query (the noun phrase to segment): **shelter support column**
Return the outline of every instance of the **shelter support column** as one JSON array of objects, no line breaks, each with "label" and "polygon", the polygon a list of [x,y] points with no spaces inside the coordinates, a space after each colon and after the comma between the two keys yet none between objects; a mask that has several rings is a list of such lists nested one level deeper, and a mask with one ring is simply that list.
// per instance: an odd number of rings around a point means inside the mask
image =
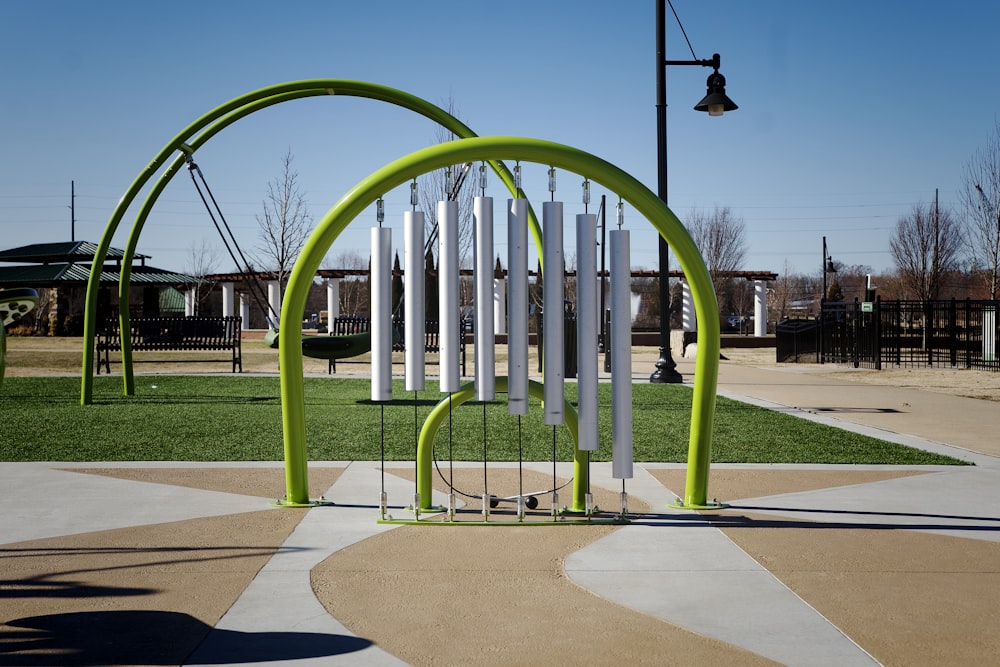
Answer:
[{"label": "shelter support column", "polygon": [[503,278],[494,278],[493,284],[494,334],[499,335],[505,334],[507,330],[506,321],[506,280]]},{"label": "shelter support column", "polygon": [[197,288],[189,288],[184,292],[185,300],[185,316],[190,317],[194,316],[196,314],[197,292]]},{"label": "shelter support column", "polygon": [[243,330],[250,330],[250,296],[245,292],[239,294],[240,313],[241,321],[241,326]]},{"label": "shelter support column", "polygon": [[231,282],[226,282],[222,284],[222,314],[226,317],[230,317],[235,315],[235,285]]},{"label": "shelter support column", "polygon": [[281,300],[280,284],[276,281],[272,280],[273,281],[267,281],[267,294],[269,309],[280,316]]},{"label": "shelter support column", "polygon": [[334,320],[340,315],[340,279],[336,278],[331,278],[326,280],[327,292],[327,323],[328,331]]},{"label": "shelter support column", "polygon": [[686,281],[681,281],[682,291],[682,330],[685,332],[693,332],[697,331],[697,321],[694,302],[690,286]]},{"label": "shelter support column", "polygon": [[757,337],[765,336],[767,331],[767,285],[765,280],[754,280],[754,292],[755,296],[754,303],[754,335]]}]

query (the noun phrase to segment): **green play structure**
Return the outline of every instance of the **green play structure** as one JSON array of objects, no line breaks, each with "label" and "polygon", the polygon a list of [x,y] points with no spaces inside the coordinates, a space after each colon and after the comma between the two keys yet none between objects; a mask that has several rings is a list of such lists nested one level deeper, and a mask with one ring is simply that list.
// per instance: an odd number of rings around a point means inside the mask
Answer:
[{"label": "green play structure", "polygon": [[[120,303],[127,302],[131,279],[131,268],[141,232],[156,201],[173,178],[187,163],[190,156],[214,136],[237,121],[259,111],[284,102],[317,96],[352,97],[366,98],[389,103],[425,116],[459,137],[472,137],[476,134],[462,122],[444,110],[420,98],[396,89],[371,83],[337,79],[318,79],[284,83],[250,92],[217,107],[195,120],[169,141],[134,180],[115,207],[96,249],[87,287],[84,326],[80,404],[86,405],[92,403],[97,309],[100,273],[113,239],[125,214],[154,176],[163,170],[149,191],[136,216],[122,257],[118,295]],[[125,395],[133,395],[135,390],[128,309],[119,309],[123,387]],[[516,194],[513,177],[504,165],[490,161],[489,165],[498,175],[512,193]],[[540,243],[540,228],[534,215],[529,209],[529,224],[536,243]]]},{"label": "green play structure", "polygon": [[[523,197],[504,161],[530,162],[574,172],[616,193],[650,223],[671,246],[690,286],[701,329],[696,359],[686,485],[683,499],[676,505],[688,509],[714,509],[720,505],[708,502],[708,485],[719,356],[719,326],[715,293],[707,267],[682,223],[656,195],[623,170],[593,155],[571,147],[542,140],[516,137],[478,137],[466,126],[440,108],[406,93],[370,83],[338,80],[312,80],[272,86],[241,96],[205,114],[172,139],[130,186],[113,213],[96,251],[93,267],[102,266],[112,239],[125,213],[148,182],[166,165],[140,208],[127,243],[119,287],[119,299],[127,299],[131,265],[141,231],[151,209],[168,182],[196,150],[225,127],[254,112],[285,101],[318,95],[353,95],[387,102],[421,113],[462,138],[414,152],[375,171],[348,191],[320,220],[304,246],[290,276],[281,311],[279,330],[298,332],[312,278],[335,240],[362,211],[393,189],[428,172],[455,164],[479,162],[490,165],[513,195]],[[286,491],[280,506],[310,506],[317,503],[309,497],[306,445],[302,339],[295,336],[281,338],[278,347],[280,371]],[[92,403],[97,300],[99,268],[93,269],[88,285],[84,332],[81,404]],[[425,423],[418,448],[417,484],[421,491],[421,505],[430,504],[430,448],[443,411],[436,409]],[[120,309],[122,369],[125,395],[135,393],[127,309]],[[581,507],[587,479],[586,458],[576,451],[572,508]],[[537,245],[541,246],[541,230],[532,212],[527,222]],[[566,410],[566,423],[576,441],[571,410]],[[466,401],[465,387],[456,394]]]},{"label": "green play structure", "polygon": [[[688,508],[715,508],[706,501],[719,357],[719,329],[716,298],[708,270],[694,242],[682,224],[659,198],[627,173],[600,158],[570,147],[537,139],[510,137],[479,137],[448,142],[417,151],[378,170],[352,188],[317,224],[293,269],[285,296],[280,328],[289,330],[301,320],[310,283],[330,247],[351,221],[381,195],[422,174],[456,163],[498,160],[533,162],[574,172],[617,193],[649,221],[673,248],[690,286],[699,322],[703,323],[696,360],[686,488],[682,506]],[[303,355],[300,345],[280,345],[279,350],[286,472],[286,504],[309,505],[305,433],[305,401],[303,379]]]}]

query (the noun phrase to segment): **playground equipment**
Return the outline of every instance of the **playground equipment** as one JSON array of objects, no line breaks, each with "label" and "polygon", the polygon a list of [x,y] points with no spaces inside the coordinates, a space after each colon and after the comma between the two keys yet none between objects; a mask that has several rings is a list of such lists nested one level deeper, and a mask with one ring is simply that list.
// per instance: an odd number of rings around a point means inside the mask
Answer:
[{"label": "playground equipment", "polygon": [[[141,232],[156,201],[173,178],[188,162],[189,157],[213,137],[231,124],[254,113],[281,103],[315,96],[358,97],[390,103],[425,116],[458,137],[475,137],[475,133],[463,123],[444,110],[422,99],[399,90],[371,83],[338,79],[315,79],[285,83],[253,91],[214,108],[190,124],[168,142],[134,180],[116,206],[95,251],[93,264],[87,287],[83,340],[83,354],[80,402],[85,406],[93,400],[94,344],[97,328],[97,307],[101,266],[105,260],[113,238],[125,214],[151,179],[162,170],[139,209],[124,250],[119,283],[119,302],[127,302],[131,280],[131,267]],[[123,333],[121,348],[123,391],[126,396],[134,394],[135,390],[128,309],[119,309],[120,329]],[[513,177],[505,166],[493,161],[487,161],[487,166],[495,171],[513,194]],[[529,210],[531,230],[540,244],[540,233],[537,222]]]},{"label": "playground equipment", "polygon": [[[541,229],[521,191],[519,177],[507,170],[504,159],[549,165],[550,191],[554,192],[556,168],[584,176],[587,191],[591,180],[620,195],[619,214],[627,203],[651,224],[672,247],[686,275],[702,327],[696,363],[686,487],[679,507],[711,510],[720,506],[706,501],[718,364],[719,336],[715,295],[707,268],[685,228],[660,199],[621,169],[579,149],[540,140],[511,137],[478,138],[469,128],[439,108],[406,93],[368,83],[337,80],[311,80],[265,88],[234,99],[202,116],[170,141],[132,184],[114,211],[95,254],[94,267],[101,266],[120,221],[145,184],[179,152],[153,186],[138,214],[124,252],[118,298],[128,295],[131,262],[145,219],[167,183],[199,147],[227,126],[256,111],[285,101],[319,95],[351,95],[389,102],[415,111],[437,122],[462,139],[415,152],[371,173],[331,208],[315,228],[293,269],[287,288],[278,329],[297,331],[304,312],[309,285],[324,255],[341,232],[362,210],[391,190],[424,173],[459,163],[467,166],[481,162],[480,173],[491,167],[515,198],[511,204],[524,247],[529,229],[538,247],[544,246]],[[312,506],[308,491],[304,417],[303,346],[298,336],[278,342],[287,493],[279,503],[284,506]],[[546,423],[555,427],[575,421],[575,412],[561,400],[561,368],[545,367],[545,385],[532,385],[520,371],[508,383],[510,409],[515,415],[532,392],[542,392]],[[624,481],[632,475],[630,393],[623,388],[613,391],[613,474]],[[93,357],[99,272],[94,271],[88,284],[84,334],[81,404],[91,403],[93,387]],[[371,342],[373,357],[373,400],[384,405],[391,397],[391,365],[383,363],[387,328],[373,322]],[[441,322],[442,386],[451,403],[463,391],[451,360],[458,329]],[[578,433],[573,433],[576,444],[573,508],[590,508],[585,487],[587,453],[597,442],[580,442]],[[130,344],[125,333],[121,342],[124,394],[134,394]],[[527,337],[512,336],[510,354],[518,353],[513,366],[526,368]],[[553,201],[546,206],[552,239],[562,227],[561,204]],[[545,262],[557,262],[556,272],[562,270],[561,241],[543,249]],[[527,321],[527,307],[520,308],[512,294],[509,325],[521,328],[520,317]],[[512,286],[523,275],[526,281],[527,262],[519,256],[511,259]],[[630,370],[629,345],[618,345],[613,365]],[[628,232],[613,241],[619,260],[627,267]],[[617,340],[628,340],[630,318],[615,314]],[[443,244],[441,257],[452,256],[450,235],[442,224],[438,240]],[[373,230],[373,255],[385,253],[384,231]],[[418,488],[429,480],[429,469],[418,455]],[[491,392],[482,380],[472,387],[483,401]],[[416,514],[431,497],[417,493],[412,507]],[[373,284],[389,262],[373,262]],[[129,332],[127,309],[120,309],[121,331]],[[442,261],[442,271],[457,270],[457,260]],[[450,202],[443,202],[439,217],[450,218]],[[443,313],[458,309],[446,307],[452,297],[442,293]],[[551,321],[545,329],[561,332],[561,322]],[[547,286],[555,281],[546,281],[546,301],[557,297]],[[452,282],[442,275],[440,282],[448,290]],[[387,299],[379,298],[379,310],[384,313]],[[416,369],[421,364],[414,358],[407,365]],[[407,325],[423,318],[406,317]],[[420,346],[406,346],[417,354]],[[476,215],[485,219],[485,208]],[[487,495],[483,509],[492,502]],[[527,502],[521,493],[517,502]]]},{"label": "playground equipment", "polygon": [[[329,360],[344,359],[360,355],[370,351],[371,347],[371,332],[334,336],[310,335],[301,335],[301,342],[303,353],[306,357]],[[279,329],[272,328],[265,334],[264,341],[271,349],[278,349],[280,345]],[[398,340],[398,335],[395,335],[393,341]]]},{"label": "playground equipment", "polygon": [[[384,193],[424,173],[455,163],[510,160],[535,162],[581,174],[615,192],[653,225],[673,248],[689,282],[698,318],[704,323],[703,342],[697,352],[685,497],[678,505],[687,508],[715,508],[719,505],[707,503],[707,489],[718,365],[719,339],[715,296],[709,273],[694,243],[679,220],[652,192],[628,174],[602,159],[570,147],[540,140],[511,137],[484,137],[457,140],[417,151],[378,170],[352,188],[318,223],[294,267],[286,290],[281,327],[291,327],[301,319],[311,278],[334,241],[353,219]],[[307,481],[302,351],[299,345],[280,345],[279,350],[286,470],[286,496],[281,503],[296,506],[310,504]],[[631,475],[631,454],[622,448],[616,472],[623,478]],[[445,377],[446,370],[442,367],[442,381],[445,391],[458,392]],[[376,398],[373,378],[373,400],[387,401],[383,387]],[[418,462],[418,475],[428,474],[421,458]],[[428,502],[420,492],[415,508]],[[624,413],[629,410],[621,403],[613,410]],[[547,399],[547,410],[556,410]],[[619,367],[631,368],[620,360]]]},{"label": "playground equipment", "polygon": [[[193,156],[187,149],[181,148],[187,155],[186,160],[193,184],[229,256],[243,280],[252,299],[260,310],[265,313],[270,326],[264,341],[270,348],[277,349],[279,344],[279,332],[277,328],[277,314],[265,296],[265,290],[241,248],[199,165],[194,161]],[[368,332],[342,336],[302,336],[303,354],[312,358],[331,360],[348,358],[370,351],[371,339]]]},{"label": "playground equipment", "polygon": [[0,290],[0,382],[2,382],[5,373],[6,357],[6,328],[36,307],[38,303],[38,295],[36,290],[29,288],[15,288],[11,289]]}]

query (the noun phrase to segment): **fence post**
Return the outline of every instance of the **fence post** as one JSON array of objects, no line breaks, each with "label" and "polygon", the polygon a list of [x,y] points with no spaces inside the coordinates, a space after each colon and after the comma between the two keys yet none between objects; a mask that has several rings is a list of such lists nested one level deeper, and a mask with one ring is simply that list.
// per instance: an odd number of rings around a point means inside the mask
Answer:
[{"label": "fence post", "polygon": [[819,315],[819,339],[817,347],[817,363],[823,364],[824,362],[825,330],[825,295],[823,295],[820,300]]},{"label": "fence post", "polygon": [[896,339],[894,342],[894,347],[896,351],[896,365],[898,366],[902,363],[903,351],[902,352],[903,343],[902,339],[903,335],[903,303],[897,299],[896,304]]},{"label": "fence post", "polygon": [[881,318],[881,296],[877,296],[874,303],[873,322],[873,328],[874,342],[873,346],[875,367],[876,370],[882,370],[882,341],[881,337],[882,333]]},{"label": "fence post", "polygon": [[957,323],[957,307],[955,297],[952,297],[950,305],[949,320],[949,334],[950,356],[950,364],[953,368],[957,366],[957,346],[958,342]]},{"label": "fence post", "polygon": [[971,355],[972,339],[972,317],[971,298],[967,296],[965,300],[964,327],[964,348],[965,366],[967,369],[972,367]]},{"label": "fence post", "polygon": [[926,362],[928,366],[933,366],[933,307],[931,301],[927,300],[923,302],[924,318],[924,345],[926,353]]},{"label": "fence post", "polygon": [[860,367],[860,360],[861,334],[862,334],[860,305],[858,297],[855,297],[853,305],[853,343],[851,347],[851,354],[854,368]]}]

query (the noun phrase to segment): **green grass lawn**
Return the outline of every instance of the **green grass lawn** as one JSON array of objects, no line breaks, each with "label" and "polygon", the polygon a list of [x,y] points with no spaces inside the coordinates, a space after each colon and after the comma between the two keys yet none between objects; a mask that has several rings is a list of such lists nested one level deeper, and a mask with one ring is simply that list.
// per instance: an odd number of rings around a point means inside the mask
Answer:
[{"label": "green grass lawn", "polygon": [[[0,461],[271,461],[284,459],[278,377],[138,376],[136,397],[122,397],[120,377],[95,377],[94,405],[82,406],[78,403],[80,381],[76,378],[7,378],[0,388],[0,412],[4,425],[0,441]],[[370,383],[367,379],[309,378],[305,380],[308,457],[312,460],[379,460],[383,442],[387,460],[413,460],[417,432],[429,412],[442,398],[433,383],[417,395],[405,392],[401,381],[395,386],[395,401],[381,405],[369,402]],[[962,464],[959,460],[832,428],[791,416],[719,397],[717,402],[712,462],[887,464]],[[506,402],[469,402],[456,409],[437,434],[435,456],[440,460],[482,460],[484,452],[490,461],[516,461],[521,449],[524,460],[551,461],[555,447],[558,460],[572,460],[572,444],[566,429],[543,425],[540,402],[532,401],[530,414],[520,419],[508,415]],[[636,461],[686,462],[691,399],[690,386],[638,384],[633,389],[634,447]],[[600,449],[591,460],[610,460],[610,385],[601,384]],[[575,403],[576,384],[567,384],[567,397]]]}]

